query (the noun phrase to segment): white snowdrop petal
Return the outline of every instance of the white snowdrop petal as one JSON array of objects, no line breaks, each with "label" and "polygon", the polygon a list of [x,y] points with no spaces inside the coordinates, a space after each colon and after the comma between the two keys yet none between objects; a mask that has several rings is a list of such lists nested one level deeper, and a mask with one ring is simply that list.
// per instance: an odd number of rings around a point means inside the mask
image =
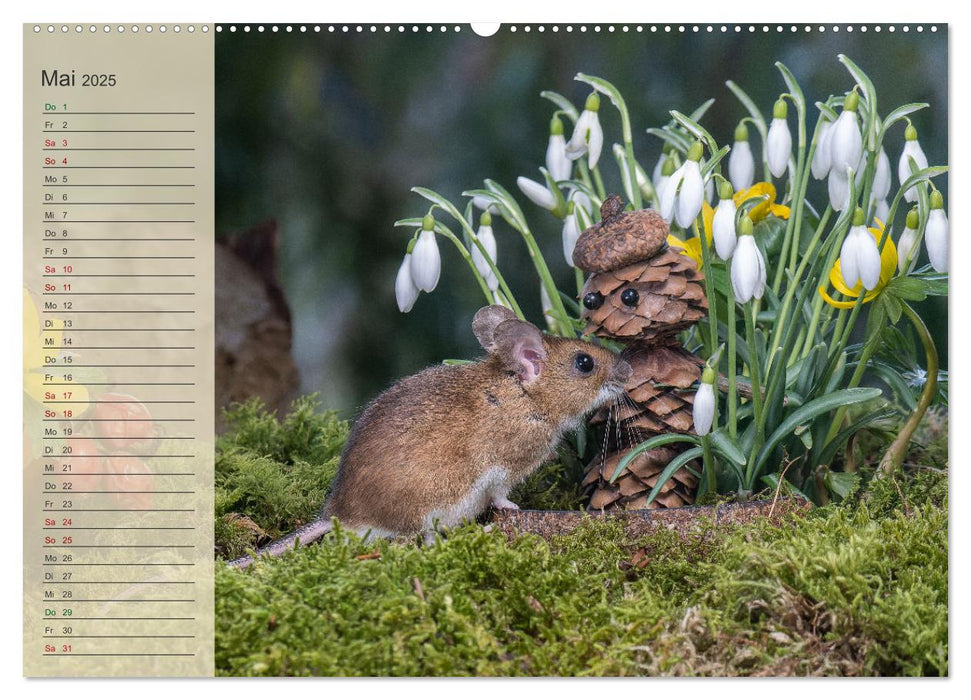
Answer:
[{"label": "white snowdrop petal", "polygon": [[[905,142],[898,166],[898,178],[901,186],[912,174],[910,167],[909,159],[912,157],[919,171],[928,167],[928,162],[926,156],[917,140],[909,140]],[[917,195],[916,186],[911,186],[905,193],[904,197],[907,202],[913,202],[917,200]]]},{"label": "white snowdrop petal", "polygon": [[551,134],[549,138],[548,146],[546,154],[546,167],[553,179],[557,181],[569,179],[572,168],[572,164],[566,153],[566,142],[563,134]]},{"label": "white snowdrop petal", "polygon": [[891,168],[889,158],[883,148],[881,147],[877,160],[875,173],[871,191],[875,200],[884,200],[889,195],[891,184]]},{"label": "white snowdrop petal", "polygon": [[593,112],[593,118],[590,124],[587,146],[589,156],[588,159],[588,165],[591,171],[597,166],[602,152],[604,140],[603,130],[599,121],[598,113]]},{"label": "white snowdrop petal", "polygon": [[413,249],[410,267],[412,278],[416,287],[422,291],[429,292],[434,290],[439,280],[441,268],[441,261],[439,248],[433,231],[422,231]]},{"label": "white snowdrop petal", "polygon": [[695,433],[700,436],[707,435],[710,431],[714,415],[715,398],[712,384],[702,382],[694,397],[693,410],[693,421]]},{"label": "white snowdrop petal", "polygon": [[879,284],[881,261],[876,239],[865,229],[863,229],[857,233],[857,252],[860,278],[865,289],[869,291],[873,289]]},{"label": "white snowdrop petal", "polygon": [[827,181],[830,204],[835,211],[841,211],[847,206],[849,197],[849,182],[844,172],[833,168],[830,171]]},{"label": "white snowdrop petal", "polygon": [[736,208],[732,199],[725,199],[720,201],[716,207],[712,224],[714,242],[717,255],[724,260],[728,260],[732,255],[736,245],[737,239],[735,228],[735,220]]},{"label": "white snowdrop petal", "polygon": [[820,128],[820,133],[818,137],[816,148],[811,165],[811,171],[814,178],[821,181],[829,172],[831,163],[830,146],[829,139],[833,124],[832,122],[824,122]]},{"label": "white snowdrop petal", "polygon": [[767,138],[766,155],[769,169],[774,177],[781,177],[786,171],[791,153],[792,141],[791,134],[785,119],[778,118],[772,120]]},{"label": "white snowdrop petal", "polygon": [[396,276],[395,285],[395,291],[396,301],[400,312],[407,313],[412,309],[419,295],[419,291],[413,281],[411,274],[411,254],[406,254]]},{"label": "white snowdrop petal", "polygon": [[857,168],[862,152],[862,136],[858,127],[857,115],[855,111],[844,110],[834,125],[830,137],[830,167],[844,174],[847,167]]},{"label": "white snowdrop petal", "polygon": [[676,212],[678,225],[686,229],[690,227],[701,211],[704,197],[704,185],[698,162],[689,160],[685,163],[682,183],[680,192],[677,197],[677,207]]},{"label": "white snowdrop petal", "polygon": [[857,249],[857,241],[855,232],[852,228],[845,238],[841,247],[840,258],[839,258],[842,276],[845,284],[849,289],[853,289],[860,280],[860,276]]},{"label": "white snowdrop petal", "polygon": [[577,240],[580,234],[579,227],[575,215],[571,214],[565,218],[562,233],[562,241],[564,257],[568,265],[574,266],[573,258],[573,254]]},{"label": "white snowdrop petal", "polygon": [[548,210],[553,210],[556,206],[556,200],[555,196],[545,185],[525,177],[521,176],[517,178],[517,184],[520,190],[536,205]]},{"label": "white snowdrop petal", "polygon": [[747,189],[754,183],[755,164],[750,144],[747,140],[734,143],[729,156],[729,178],[734,190],[739,191]]},{"label": "white snowdrop petal", "polygon": [[684,173],[684,164],[668,179],[660,198],[660,212],[663,219],[669,224],[674,217],[674,212],[677,193],[682,181]]},{"label": "white snowdrop petal", "polygon": [[917,230],[905,227],[897,243],[898,265],[898,270],[902,275],[905,271],[905,266],[907,265],[909,257],[916,241]]},{"label": "white snowdrop petal", "polygon": [[931,264],[936,271],[942,273],[948,271],[948,249],[949,245],[948,236],[948,223],[944,209],[931,209],[925,231],[925,244]]}]

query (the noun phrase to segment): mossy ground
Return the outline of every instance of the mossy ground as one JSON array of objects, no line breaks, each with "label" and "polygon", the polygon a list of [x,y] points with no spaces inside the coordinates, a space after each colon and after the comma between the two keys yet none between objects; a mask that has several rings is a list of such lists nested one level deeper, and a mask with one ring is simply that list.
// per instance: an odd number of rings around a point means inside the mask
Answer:
[{"label": "mossy ground", "polygon": [[[222,675],[942,675],[948,672],[947,473],[925,469],[874,485],[865,499],[815,510],[778,528],[763,520],[739,529],[705,529],[685,540],[668,531],[631,541],[618,524],[591,522],[569,535],[548,541],[528,534],[511,541],[476,524],[457,529],[431,547],[403,541],[366,543],[339,531],[322,542],[241,572],[216,565],[216,669]],[[271,538],[312,517],[325,496],[347,428],[330,414],[316,414],[309,398],[280,424],[251,404],[234,413],[234,432],[221,440],[217,462],[217,545],[220,555],[233,556],[257,541],[259,531]]]}]

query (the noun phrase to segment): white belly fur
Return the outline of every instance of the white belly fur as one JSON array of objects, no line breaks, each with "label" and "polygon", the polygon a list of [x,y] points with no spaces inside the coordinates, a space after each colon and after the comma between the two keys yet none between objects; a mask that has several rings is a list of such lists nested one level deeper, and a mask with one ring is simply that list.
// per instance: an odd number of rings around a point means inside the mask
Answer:
[{"label": "white belly fur", "polygon": [[435,509],[427,513],[423,521],[423,530],[429,532],[439,528],[449,528],[474,519],[483,512],[495,499],[505,499],[513,485],[509,480],[509,470],[499,466],[493,466],[477,479],[469,492],[455,505]]}]

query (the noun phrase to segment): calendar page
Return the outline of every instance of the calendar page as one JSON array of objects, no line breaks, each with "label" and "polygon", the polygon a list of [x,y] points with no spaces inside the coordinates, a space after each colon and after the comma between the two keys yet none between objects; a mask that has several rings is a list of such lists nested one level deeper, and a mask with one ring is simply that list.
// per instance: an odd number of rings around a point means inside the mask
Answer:
[{"label": "calendar page", "polygon": [[949,676],[948,540],[949,30],[947,23],[254,24],[29,22],[23,28],[23,671],[26,677],[396,676]]}]

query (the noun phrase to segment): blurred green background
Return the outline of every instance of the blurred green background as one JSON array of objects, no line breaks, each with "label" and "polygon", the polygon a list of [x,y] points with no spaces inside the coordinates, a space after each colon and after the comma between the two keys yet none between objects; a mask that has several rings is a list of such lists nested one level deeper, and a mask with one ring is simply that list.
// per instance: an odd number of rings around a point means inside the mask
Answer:
[{"label": "blurred green background", "polygon": [[[216,38],[216,216],[218,236],[247,227],[272,216],[281,230],[279,276],[294,317],[294,353],[301,375],[301,392],[320,391],[322,404],[352,417],[366,401],[394,380],[448,357],[475,357],[480,351],[470,331],[471,316],[483,303],[481,293],[455,249],[441,240],[443,264],[440,286],[430,295],[423,294],[409,315],[398,313],[393,283],[412,230],[392,227],[395,219],[425,214],[426,202],[408,191],[415,185],[430,187],[458,202],[460,193],[492,177],[518,196],[517,175],[540,179],[553,106],[538,94],[548,88],[570,97],[580,108],[589,89],[572,79],[578,71],[605,77],[623,92],[632,115],[636,155],[650,174],[662,145],[644,129],[666,123],[670,108],[688,113],[710,96],[717,100],[702,121],[720,143],[730,143],[736,123],[746,113],[724,85],[729,78],[740,84],[770,117],[773,103],[785,86],[773,62],[785,62],[799,81],[810,104],[853,86],[837,55],[844,52],[869,74],[877,89],[881,114],[905,102],[928,101],[932,106],[912,117],[931,165],[948,162],[947,28],[889,32],[888,26],[820,31],[763,30],[720,33],[720,27],[652,32],[575,26],[573,32],[503,27],[494,37],[480,38],[469,27],[397,30],[365,31],[306,33],[222,31]],[[519,236],[500,221],[495,224],[500,266],[529,319],[541,324],[538,282]],[[572,271],[563,260],[559,221],[519,197],[561,289],[572,289]],[[602,168],[608,191],[621,190],[609,145],[621,138],[617,113],[606,100],[600,112],[606,139]],[[947,365],[947,303],[938,298],[921,309],[935,332],[944,369]],[[895,178],[904,128],[895,127],[886,144]],[[809,193],[814,202],[825,202],[825,183],[814,183]],[[936,179],[947,203],[947,177]],[[754,131],[751,139],[758,158],[762,148]]]}]

